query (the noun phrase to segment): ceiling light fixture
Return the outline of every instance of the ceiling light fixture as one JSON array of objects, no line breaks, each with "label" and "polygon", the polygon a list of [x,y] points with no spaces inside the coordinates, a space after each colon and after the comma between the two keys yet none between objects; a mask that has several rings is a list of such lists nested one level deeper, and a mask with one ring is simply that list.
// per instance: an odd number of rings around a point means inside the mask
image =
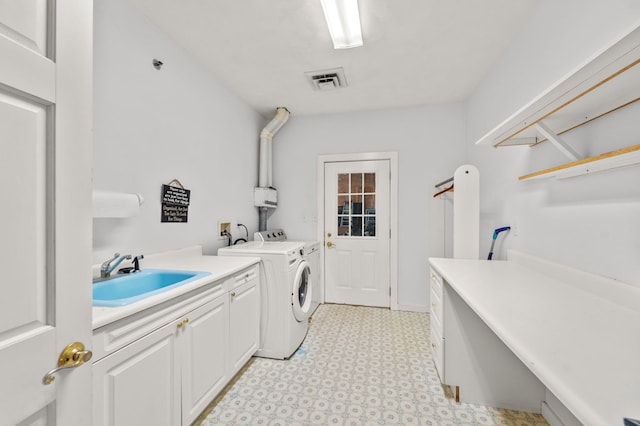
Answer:
[{"label": "ceiling light fixture", "polygon": [[358,47],[363,45],[359,13],[357,0],[320,0],[321,2],[331,37],[333,41],[334,49],[342,49]]}]

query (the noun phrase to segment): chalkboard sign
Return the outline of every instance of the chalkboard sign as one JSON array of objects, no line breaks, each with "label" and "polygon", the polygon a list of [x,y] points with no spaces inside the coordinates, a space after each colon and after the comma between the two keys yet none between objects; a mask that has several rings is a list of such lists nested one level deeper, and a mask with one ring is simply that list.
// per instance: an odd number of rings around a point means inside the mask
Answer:
[{"label": "chalkboard sign", "polygon": [[168,185],[162,185],[162,194],[161,203],[162,207],[161,212],[161,222],[182,223],[186,223],[188,220],[188,208],[190,201],[190,190],[179,187]]}]

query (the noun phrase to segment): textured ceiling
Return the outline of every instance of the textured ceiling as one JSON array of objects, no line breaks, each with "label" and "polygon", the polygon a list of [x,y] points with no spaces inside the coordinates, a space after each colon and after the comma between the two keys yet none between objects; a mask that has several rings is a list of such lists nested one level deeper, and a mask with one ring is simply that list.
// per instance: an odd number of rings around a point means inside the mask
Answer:
[{"label": "textured ceiling", "polygon": [[[197,58],[222,82],[263,115],[269,116],[277,106],[285,106],[297,115],[329,113],[462,101],[469,97],[509,43],[512,36],[526,21],[540,0],[360,0],[359,5],[363,31],[364,47],[334,51],[328,32],[319,0],[130,0],[153,22],[184,48]],[[314,91],[304,72],[343,67],[348,83],[348,88],[331,91]]]}]

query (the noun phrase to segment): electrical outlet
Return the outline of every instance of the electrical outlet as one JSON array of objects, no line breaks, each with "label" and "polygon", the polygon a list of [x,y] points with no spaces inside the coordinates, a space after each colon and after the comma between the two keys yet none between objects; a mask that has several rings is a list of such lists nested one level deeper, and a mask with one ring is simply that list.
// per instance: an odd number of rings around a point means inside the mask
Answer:
[{"label": "electrical outlet", "polygon": [[219,239],[224,239],[228,238],[227,235],[227,232],[229,236],[231,233],[231,223],[230,221],[226,221],[220,220],[222,221],[218,221],[218,233]]},{"label": "electrical outlet", "polygon": [[519,228],[518,224],[513,224],[511,225],[510,234],[514,237],[515,237],[519,236]]}]

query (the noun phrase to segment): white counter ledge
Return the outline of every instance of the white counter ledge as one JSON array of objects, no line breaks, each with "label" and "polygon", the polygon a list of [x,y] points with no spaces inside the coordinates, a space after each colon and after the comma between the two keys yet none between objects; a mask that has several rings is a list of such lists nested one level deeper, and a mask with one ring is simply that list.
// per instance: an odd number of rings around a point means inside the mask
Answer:
[{"label": "white counter ledge", "polygon": [[94,330],[98,328],[169,300],[230,276],[235,273],[260,261],[260,257],[223,257],[202,255],[201,247],[192,247],[185,249],[145,256],[141,263],[141,269],[150,268],[198,271],[208,272],[212,274],[196,280],[125,306],[119,307],[93,307],[92,312],[93,317],[92,326]]},{"label": "white counter ledge", "polygon": [[429,263],[503,342],[580,421],[587,425],[623,425],[623,417],[640,418],[640,288],[544,261],[530,261],[527,255],[516,254],[520,261],[492,261],[432,258]]}]

